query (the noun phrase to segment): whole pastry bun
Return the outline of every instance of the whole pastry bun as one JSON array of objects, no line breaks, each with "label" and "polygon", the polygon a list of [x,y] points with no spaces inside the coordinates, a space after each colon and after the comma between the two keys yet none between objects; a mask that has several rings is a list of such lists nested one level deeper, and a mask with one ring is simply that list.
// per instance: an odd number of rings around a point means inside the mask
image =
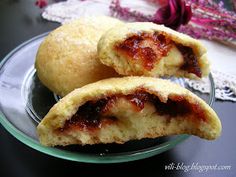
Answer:
[{"label": "whole pastry bun", "polygon": [[106,78],[117,76],[117,73],[111,68],[100,63],[97,56],[97,44],[102,34],[115,25],[122,24],[122,22],[116,19],[110,17],[102,16],[100,17],[84,17],[64,25],[63,25],[50,33],[41,44],[38,50],[36,58],[35,67],[37,71],[37,74],[41,82],[52,91],[61,96],[64,96],[76,88],[81,87],[87,84]]}]

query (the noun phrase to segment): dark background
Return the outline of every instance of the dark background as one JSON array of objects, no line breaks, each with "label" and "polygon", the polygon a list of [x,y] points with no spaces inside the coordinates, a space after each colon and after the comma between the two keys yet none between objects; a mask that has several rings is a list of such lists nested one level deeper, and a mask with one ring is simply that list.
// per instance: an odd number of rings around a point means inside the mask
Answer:
[{"label": "dark background", "polygon": [[[117,164],[90,164],[74,162],[58,159],[41,153],[28,147],[20,142],[12,136],[0,125],[0,177],[18,177],[63,176],[131,176],[174,176],[176,177],[181,176],[188,177],[192,176],[225,177],[232,177],[236,175],[236,142],[235,138],[236,130],[236,104],[231,102],[226,102],[216,101],[214,105],[215,110],[221,119],[223,128],[221,137],[215,141],[208,141],[200,139],[196,137],[191,137],[184,142],[178,145],[173,149],[153,157],[146,159],[132,162]],[[40,14],[41,10],[34,6],[34,0],[0,0],[0,61],[9,52],[24,41],[42,33],[56,28],[60,24],[45,21],[41,18]],[[183,163],[186,165],[192,165],[192,163],[203,165],[231,165],[231,170],[201,172],[195,171],[184,172],[180,170],[169,171],[165,171],[165,166],[173,162],[174,164]]]}]

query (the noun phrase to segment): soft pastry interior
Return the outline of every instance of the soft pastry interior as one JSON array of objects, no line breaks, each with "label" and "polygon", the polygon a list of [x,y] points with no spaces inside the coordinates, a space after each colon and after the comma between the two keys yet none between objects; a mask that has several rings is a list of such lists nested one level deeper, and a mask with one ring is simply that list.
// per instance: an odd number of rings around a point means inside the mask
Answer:
[{"label": "soft pastry interior", "polygon": [[162,26],[144,22],[142,23],[133,23],[121,25],[115,28],[113,28],[103,35],[99,42],[98,47],[99,58],[103,64],[113,67],[119,74],[126,75],[164,76],[182,76],[192,78],[200,78],[208,75],[209,71],[209,64],[206,55],[206,51],[200,42],[190,37],[174,31]]},{"label": "soft pastry interior", "polygon": [[181,44],[176,43],[170,39],[164,34],[158,34],[157,32],[152,34],[144,33],[136,35],[136,34],[129,36],[125,41],[119,42],[114,46],[114,50],[116,54],[123,58],[128,58],[128,63],[132,63],[134,66],[137,65],[141,66],[145,70],[150,71],[154,75],[159,72],[163,72],[167,71],[169,75],[173,75],[179,70],[183,70],[189,73],[195,74],[198,77],[202,77],[202,73],[196,56],[193,51],[192,48],[184,46]]},{"label": "soft pastry interior", "polygon": [[[111,143],[115,141],[117,143],[123,143],[131,139],[137,139],[160,136],[179,133],[199,134],[200,125],[207,123],[206,118],[202,109],[196,104],[188,102],[184,97],[172,95],[165,104],[156,96],[143,91],[137,91],[136,93],[127,95],[115,95],[94,101],[89,101],[82,105],[74,115],[70,119],[66,121],[62,128],[57,129],[57,133],[66,134],[74,136],[79,136],[73,131],[78,129],[79,131],[87,133],[89,132],[92,135],[93,143],[97,143],[102,142]],[[97,137],[97,130],[99,135]],[[93,132],[95,136],[93,138]]]},{"label": "soft pastry interior", "polygon": [[[72,104],[77,101],[70,99],[66,101],[67,97],[63,98],[64,104],[59,107],[64,109],[66,116],[59,116],[54,114],[50,114],[38,125],[38,131],[41,143],[48,146],[60,145],[79,144],[85,145],[86,144],[111,143],[123,143],[130,140],[146,138],[154,138],[167,135],[186,134],[196,135],[202,138],[213,140],[219,136],[221,129],[220,123],[214,111],[208,106],[194,97],[183,92],[181,94],[176,92],[168,93],[166,99],[162,95],[162,91],[158,92],[148,89],[142,86],[142,82],[147,79],[146,83],[151,78],[144,78],[140,79],[134,78],[134,80],[140,81],[140,86],[125,93],[113,91],[88,99],[86,95],[87,100],[82,103],[72,114],[69,110],[73,110],[73,106],[67,104]],[[175,89],[176,85],[168,82],[169,86]],[[70,97],[76,92],[76,90],[67,96]],[[60,108],[55,106],[54,111]],[[81,95],[85,94],[81,90]],[[117,81],[117,78],[111,80]],[[90,94],[94,94],[92,90]],[[121,80],[127,78],[120,78]],[[107,86],[105,81],[105,87]]]}]

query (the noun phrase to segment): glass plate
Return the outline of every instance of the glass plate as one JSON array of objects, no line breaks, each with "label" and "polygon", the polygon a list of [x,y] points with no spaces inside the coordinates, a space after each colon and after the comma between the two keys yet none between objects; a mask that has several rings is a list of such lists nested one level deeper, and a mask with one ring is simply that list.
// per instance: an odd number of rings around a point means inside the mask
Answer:
[{"label": "glass plate", "polygon": [[[43,146],[39,143],[36,132],[36,127],[38,123],[44,116],[52,106],[57,101],[58,97],[41,84],[35,72],[34,63],[37,50],[41,42],[48,33],[45,33],[26,42],[16,48],[4,58],[0,65],[0,122],[12,135],[25,144],[43,153],[64,159],[81,162],[100,163],[109,163],[124,162],[146,158],[163,152],[173,147],[189,137],[189,135],[183,135],[164,137],[153,139],[145,139],[137,141],[131,141],[124,144],[89,145],[83,146],[75,145],[64,147],[56,147],[52,148]],[[208,80],[211,85],[210,95],[202,94],[193,90],[192,91],[201,97],[211,106],[214,100],[214,83],[211,75],[210,74]],[[179,83],[189,89],[185,84],[184,79],[180,79],[172,78],[171,80]]]}]

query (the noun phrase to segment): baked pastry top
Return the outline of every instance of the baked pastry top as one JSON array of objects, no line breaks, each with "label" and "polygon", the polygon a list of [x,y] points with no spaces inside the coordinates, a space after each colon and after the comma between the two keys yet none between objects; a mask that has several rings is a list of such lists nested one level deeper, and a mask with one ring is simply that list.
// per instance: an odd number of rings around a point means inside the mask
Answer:
[{"label": "baked pastry top", "polygon": [[97,44],[102,34],[115,25],[124,23],[114,18],[103,16],[98,17],[84,17],[79,19],[63,25],[50,33],[44,40],[41,44],[38,50],[36,58],[35,67],[37,71],[37,74],[41,82],[52,91],[61,96],[64,96],[76,88],[80,87],[89,83],[97,81],[106,78],[113,77],[118,75],[113,69],[102,64],[100,62],[97,57]]},{"label": "baked pastry top", "polygon": [[142,77],[130,76],[132,77],[112,78],[103,80],[89,84],[80,88],[76,89],[64,97],[56,104],[52,107],[48,113],[40,123],[37,128],[40,142],[44,145],[48,146],[76,144],[86,145],[84,144],[111,143],[123,143],[130,140],[146,138],[154,138],[167,135],[186,134],[192,134],[210,140],[215,139],[221,134],[221,124],[219,119],[213,109],[207,105],[204,101],[191,92],[169,81],[161,79],[149,77]]},{"label": "baked pastry top", "polygon": [[137,22],[133,23],[128,23],[119,25],[112,28],[103,34],[98,44],[98,55],[101,62],[106,65],[114,68],[120,75],[138,75],[159,77],[162,76],[175,76],[186,77],[194,79],[200,78],[209,75],[209,63],[206,54],[206,49],[199,41],[184,34],[175,31],[162,25],[158,25],[150,22]]}]

